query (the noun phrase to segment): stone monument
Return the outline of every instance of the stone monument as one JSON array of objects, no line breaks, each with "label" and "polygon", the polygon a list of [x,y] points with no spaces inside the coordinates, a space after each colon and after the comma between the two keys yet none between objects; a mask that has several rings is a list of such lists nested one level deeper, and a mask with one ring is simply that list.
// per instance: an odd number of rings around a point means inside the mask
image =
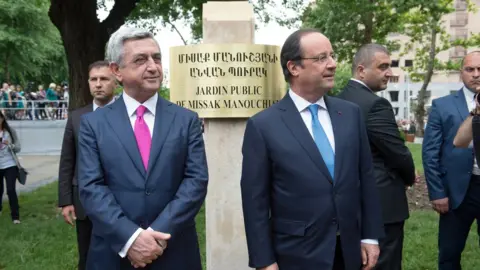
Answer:
[{"label": "stone monument", "polygon": [[[240,188],[240,183],[242,160],[241,148],[247,119],[230,119],[205,119],[205,136],[207,159],[209,166],[209,188],[206,203],[206,258],[208,270],[219,270],[226,269],[233,270],[248,269],[248,257],[242,211]],[[208,2],[203,5],[203,43],[254,43],[254,35],[255,27],[253,6],[245,0],[240,2]]]},{"label": "stone monument", "polygon": [[209,172],[209,184],[206,202],[206,258],[208,270],[233,270],[248,269],[248,256],[242,210],[240,184],[242,164],[241,148],[247,119],[278,101],[284,96],[286,89],[279,58],[280,46],[253,44],[255,28],[253,6],[245,1],[215,2],[203,4],[203,44],[170,47],[170,99],[177,104],[196,111],[204,121],[204,134]]}]

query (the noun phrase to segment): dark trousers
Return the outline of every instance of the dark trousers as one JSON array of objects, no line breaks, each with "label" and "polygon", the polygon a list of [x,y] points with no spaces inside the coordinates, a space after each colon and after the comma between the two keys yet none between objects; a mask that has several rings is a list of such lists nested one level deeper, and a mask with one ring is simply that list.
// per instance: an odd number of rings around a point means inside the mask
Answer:
[{"label": "dark trousers", "polygon": [[76,220],[77,241],[78,245],[79,259],[78,266],[78,270],[85,270],[86,268],[87,256],[90,244],[91,237],[92,231],[92,225],[91,221],[87,218],[83,220]]},{"label": "dark trousers", "polygon": [[399,223],[385,224],[384,227],[385,233],[385,237],[379,240],[380,254],[378,262],[375,268],[377,270],[402,270],[402,257],[404,234],[404,222],[397,222]]},{"label": "dark trousers", "polygon": [[345,266],[344,259],[343,257],[341,243],[339,235],[337,238],[335,253],[334,264],[332,270],[345,270]]},{"label": "dark trousers", "polygon": [[471,226],[474,220],[480,218],[480,176],[472,176],[467,193],[463,201],[458,208],[440,216],[439,225],[439,235],[438,239],[439,253],[439,270],[461,270],[461,255],[466,243]]},{"label": "dark trousers", "polygon": [[5,169],[0,169],[0,212],[2,209],[2,199],[4,191],[4,183],[3,179],[5,178],[7,193],[8,198],[11,211],[12,220],[18,220],[20,217],[19,212],[19,208],[18,197],[16,191],[16,181],[18,173],[17,166],[13,166]]}]

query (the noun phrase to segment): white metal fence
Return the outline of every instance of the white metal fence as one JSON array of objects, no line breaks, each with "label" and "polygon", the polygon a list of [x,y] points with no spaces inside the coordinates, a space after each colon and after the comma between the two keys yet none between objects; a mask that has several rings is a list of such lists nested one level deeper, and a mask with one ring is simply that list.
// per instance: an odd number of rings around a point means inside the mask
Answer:
[{"label": "white metal fence", "polygon": [[68,108],[68,100],[12,100],[11,102],[4,100],[0,100],[0,109],[5,117],[9,120],[61,120],[67,118]]}]

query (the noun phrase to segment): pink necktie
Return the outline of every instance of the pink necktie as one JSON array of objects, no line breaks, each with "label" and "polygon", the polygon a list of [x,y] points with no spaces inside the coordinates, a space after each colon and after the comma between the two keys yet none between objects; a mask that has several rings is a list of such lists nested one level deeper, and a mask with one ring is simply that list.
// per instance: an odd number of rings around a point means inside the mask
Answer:
[{"label": "pink necktie", "polygon": [[146,171],[148,167],[151,144],[151,137],[149,129],[144,119],[144,114],[147,109],[141,104],[136,111],[136,119],[134,127],[134,132],[140,153],[145,169]]}]

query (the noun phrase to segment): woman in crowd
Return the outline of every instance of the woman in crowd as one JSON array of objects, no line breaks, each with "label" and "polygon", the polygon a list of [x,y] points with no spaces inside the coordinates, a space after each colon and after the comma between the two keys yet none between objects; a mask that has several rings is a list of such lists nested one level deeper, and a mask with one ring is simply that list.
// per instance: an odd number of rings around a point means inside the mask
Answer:
[{"label": "woman in crowd", "polygon": [[2,198],[4,191],[4,180],[5,178],[7,194],[11,211],[11,217],[14,224],[20,224],[19,206],[17,193],[16,192],[16,181],[18,173],[18,168],[14,156],[21,148],[20,142],[14,129],[9,126],[4,116],[0,111],[0,184],[0,214],[2,210]]}]

